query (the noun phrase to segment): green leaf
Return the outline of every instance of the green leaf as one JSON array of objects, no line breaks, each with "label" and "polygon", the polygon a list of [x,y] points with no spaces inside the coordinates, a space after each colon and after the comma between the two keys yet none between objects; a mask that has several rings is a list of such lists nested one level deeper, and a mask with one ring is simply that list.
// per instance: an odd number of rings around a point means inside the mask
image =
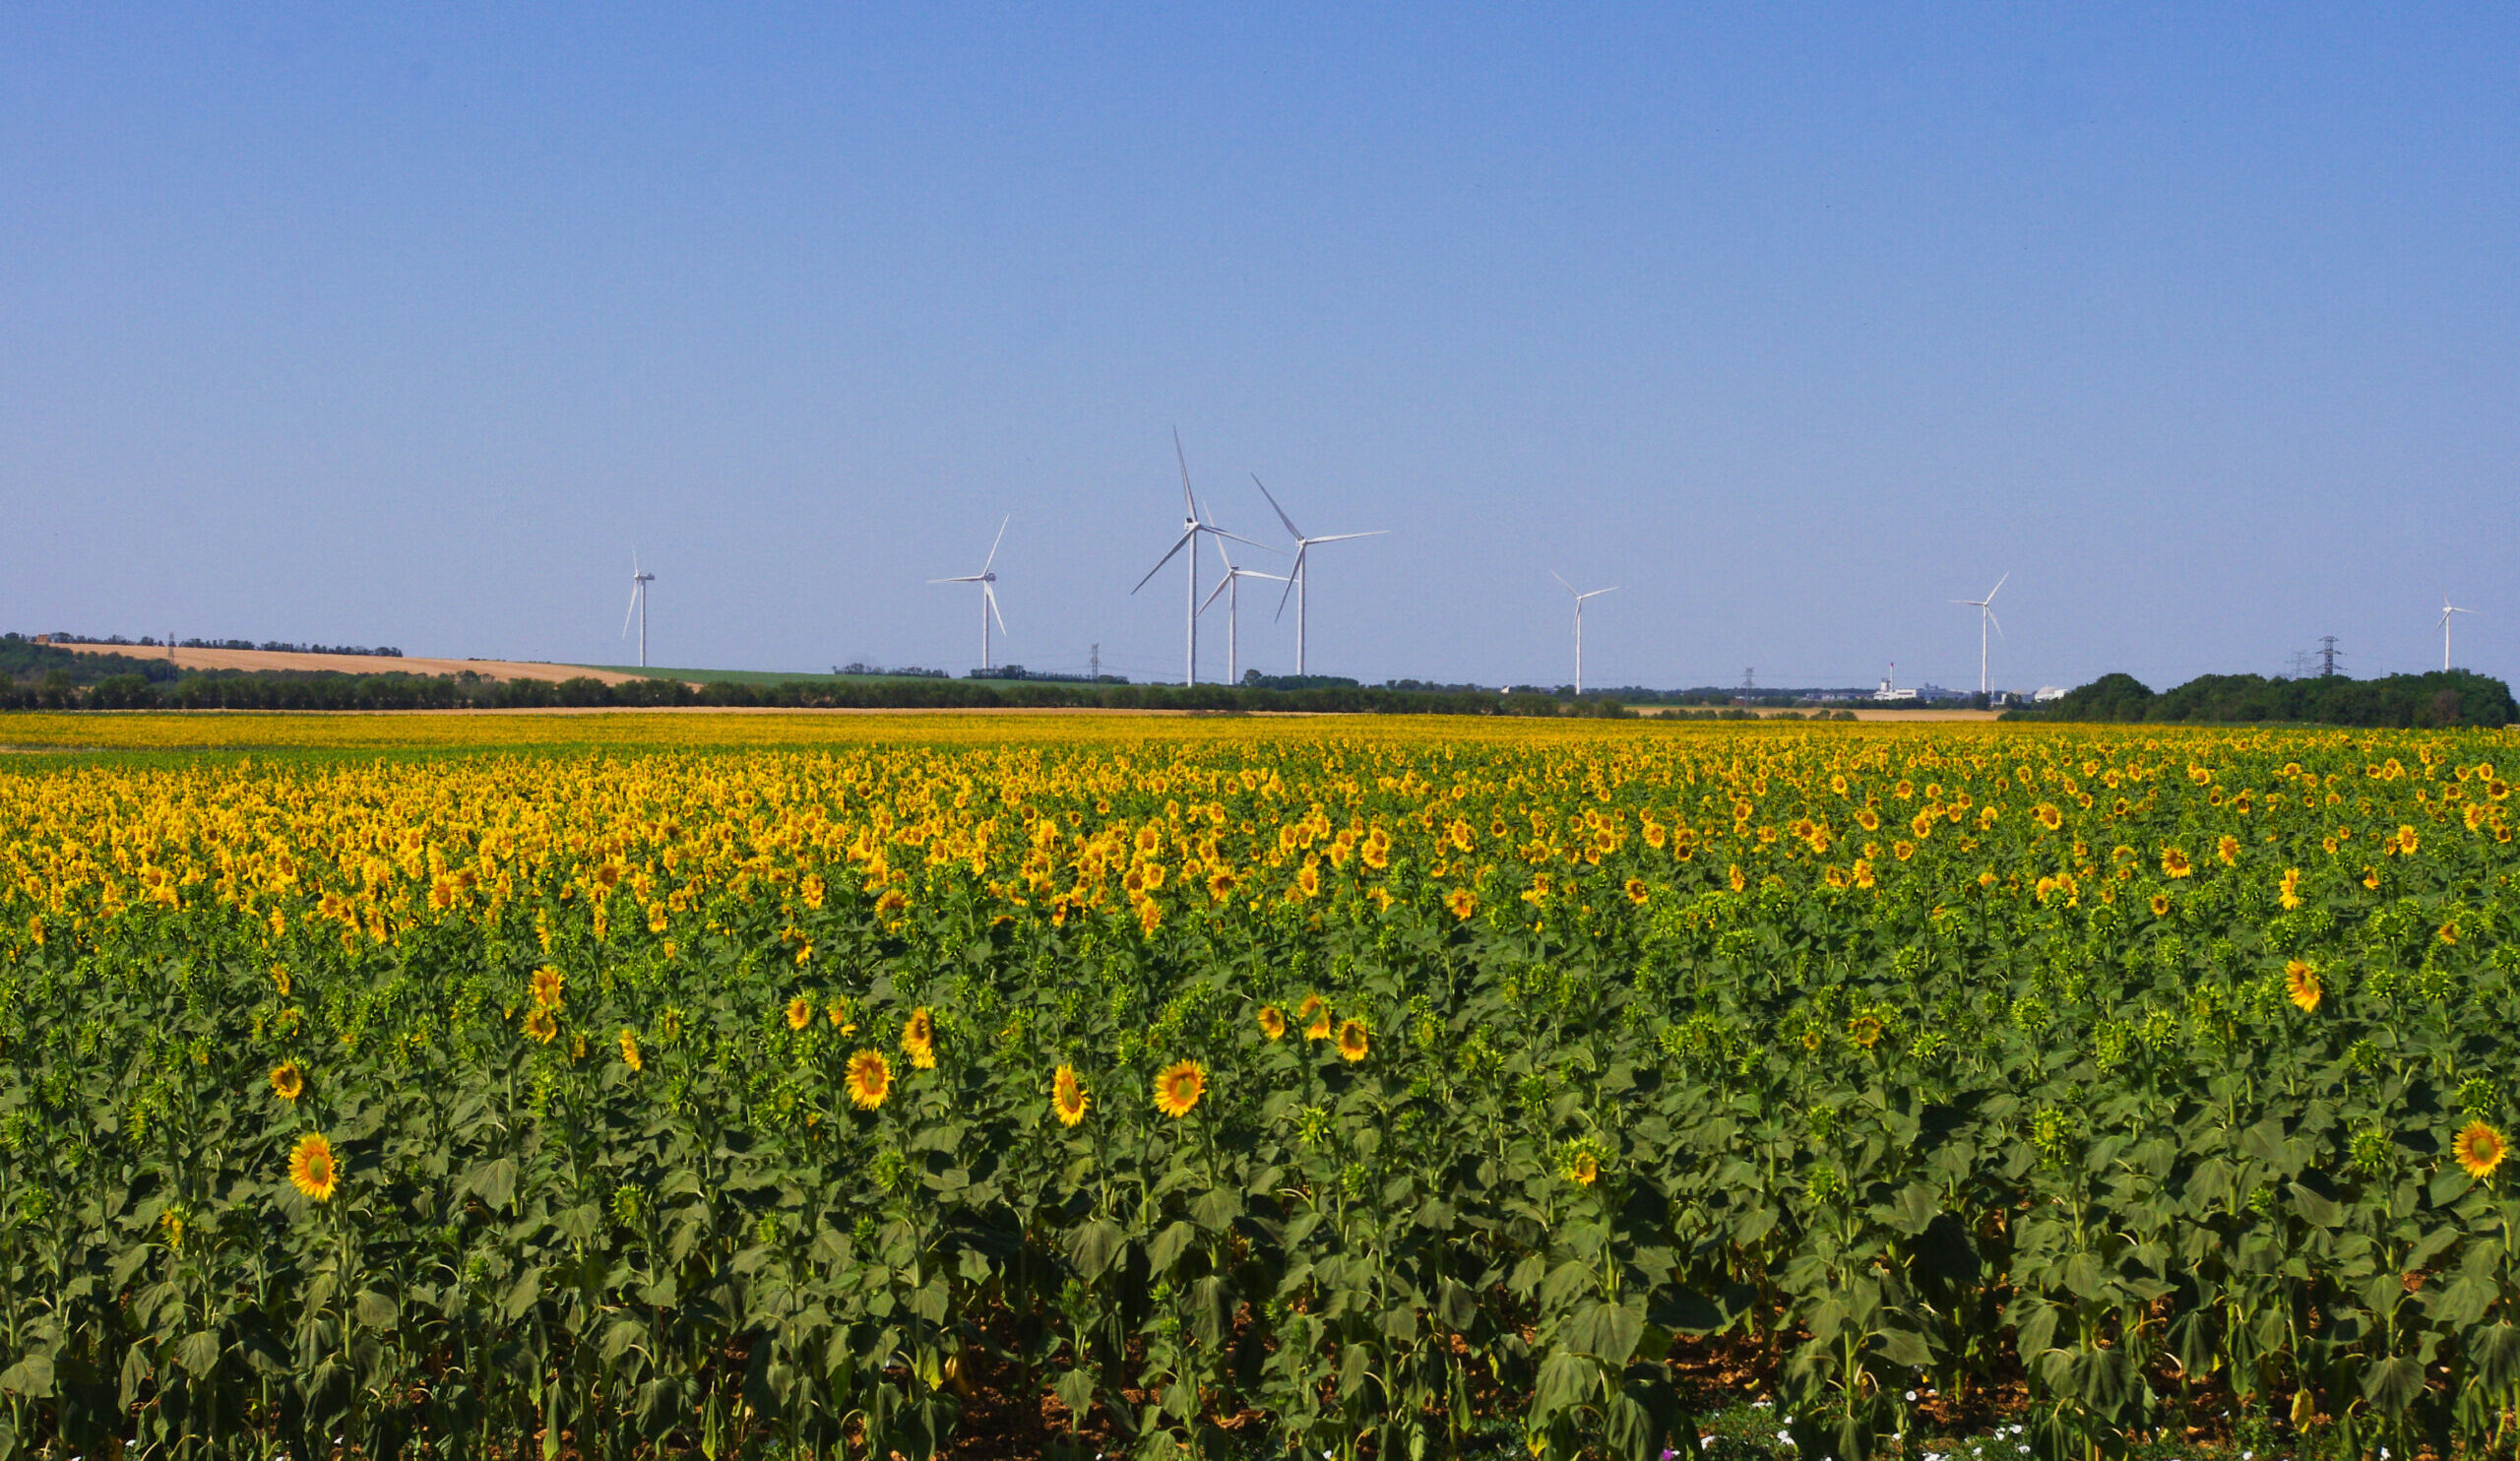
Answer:
[{"label": "green leaf", "polygon": [[1120,1229],[1107,1221],[1098,1220],[1081,1225],[1071,1236],[1068,1244],[1069,1256],[1083,1278],[1090,1282],[1098,1278],[1110,1268],[1124,1248],[1126,1239]]},{"label": "green leaf", "polygon": [[372,1329],[389,1332],[398,1326],[400,1309],[393,1299],[374,1290],[364,1290],[357,1295],[354,1304],[354,1311],[359,1322]]},{"label": "green leaf", "polygon": [[1562,1343],[1575,1350],[1595,1356],[1614,1367],[1623,1366],[1633,1353],[1644,1328],[1644,1315],[1622,1304],[1595,1302],[1579,1309],[1561,1332]]},{"label": "green leaf", "polygon": [[27,1354],[19,1362],[0,1373],[0,1390],[32,1398],[45,1398],[51,1394],[54,1380],[54,1366],[49,1354],[36,1352]]},{"label": "green leaf", "polygon": [[1148,1246],[1148,1263],[1150,1271],[1158,1276],[1167,1273],[1197,1236],[1196,1231],[1189,1223],[1177,1221],[1166,1226]]},{"label": "green leaf", "polygon": [[501,1158],[480,1165],[471,1174],[469,1185],[493,1212],[508,1207],[513,1201],[518,1175],[517,1164],[511,1159]]},{"label": "green leaf", "polygon": [[1053,1392],[1061,1405],[1069,1412],[1072,1425],[1081,1425],[1091,1410],[1096,1390],[1095,1376],[1089,1367],[1080,1365],[1061,1374],[1053,1388]]},{"label": "green leaf", "polygon": [[1223,1233],[1243,1211],[1241,1193],[1226,1187],[1217,1187],[1205,1192],[1191,1207],[1192,1218],[1203,1228],[1215,1233]]},{"label": "green leaf", "polygon": [[2406,1409],[2425,1389],[2423,1367],[2416,1360],[2402,1356],[2392,1356],[2372,1367],[2365,1376],[2362,1386],[2364,1397],[2384,1413],[2394,1415]]}]

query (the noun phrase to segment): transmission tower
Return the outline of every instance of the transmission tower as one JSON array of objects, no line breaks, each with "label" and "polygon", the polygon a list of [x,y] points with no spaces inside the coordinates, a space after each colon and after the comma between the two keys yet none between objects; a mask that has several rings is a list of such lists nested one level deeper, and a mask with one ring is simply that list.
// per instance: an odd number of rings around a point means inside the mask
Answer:
[{"label": "transmission tower", "polygon": [[1754,667],[1745,667],[1743,679],[1740,687],[1743,693],[1747,694],[1755,690],[1754,675]]},{"label": "transmission tower", "polygon": [[2320,637],[2319,643],[2322,647],[2318,654],[2320,665],[2320,673],[2322,677],[2332,677],[2337,674],[2336,662],[2340,657],[2340,652],[2336,649],[2337,637],[2332,635]]}]

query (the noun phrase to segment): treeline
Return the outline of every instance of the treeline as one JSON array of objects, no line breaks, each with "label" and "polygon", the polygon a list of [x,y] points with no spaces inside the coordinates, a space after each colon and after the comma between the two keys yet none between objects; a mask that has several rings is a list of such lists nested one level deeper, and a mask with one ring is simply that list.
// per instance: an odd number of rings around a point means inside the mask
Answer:
[{"label": "treeline", "polygon": [[100,637],[55,632],[48,636],[50,643],[141,647],[162,647],[166,645],[188,649],[251,651],[392,658],[403,658],[403,652],[398,647],[337,646],[312,643],[191,638],[161,641],[148,636],[132,639],[117,635]]},{"label": "treeline", "polygon": [[1097,685],[1034,682],[792,680],[762,684],[647,679],[608,684],[589,676],[555,682],[394,673],[212,672],[159,683],[126,672],[81,686],[57,680],[0,686],[0,710],[107,711],[150,710],[334,711],[659,707],[883,709],[1082,708],[1220,712],[1292,712],[1604,718],[1633,715],[1614,703],[1491,692],[1445,694],[1357,688],[1276,691],[1215,685]]},{"label": "treeline", "polygon": [[2363,679],[2333,675],[2294,679],[2246,674],[2204,675],[2159,694],[2128,674],[2112,673],[2073,690],[2051,705],[2006,713],[2004,720],[2125,723],[2309,724],[2371,728],[2502,727],[2520,721],[2520,708],[2504,681],[2463,669]]}]

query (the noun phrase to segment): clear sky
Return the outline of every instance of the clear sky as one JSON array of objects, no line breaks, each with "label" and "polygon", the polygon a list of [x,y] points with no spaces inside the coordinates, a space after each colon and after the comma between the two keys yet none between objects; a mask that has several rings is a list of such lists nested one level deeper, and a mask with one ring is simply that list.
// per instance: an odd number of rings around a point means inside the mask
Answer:
[{"label": "clear sky", "polygon": [[[659,665],[817,669],[853,659],[966,669],[978,660],[974,594],[922,581],[976,571],[1004,515],[1002,661],[1179,677],[1180,567],[1129,597],[1179,527],[1172,430],[1217,522],[1279,542],[1255,472],[1309,533],[1391,530],[1318,556],[1309,667],[1320,673],[1562,683],[1572,671],[1567,579],[1621,590],[1587,608],[1590,683],[1789,683],[1977,682],[1974,599],[2005,572],[1997,685],[2072,684],[2120,667],[2162,686],[2209,669],[2276,671],[2330,633],[2357,673],[2438,666],[2441,595],[2481,611],[2457,624],[2460,663],[2520,680],[2520,7],[2479,6],[654,6],[137,5],[17,0],[0,29],[0,629],[392,643],[411,653],[619,663],[633,548],[656,573],[652,658]],[[1291,669],[1292,617],[1245,599],[1245,666]],[[1202,631],[1202,675],[1224,674],[1222,604]]]}]

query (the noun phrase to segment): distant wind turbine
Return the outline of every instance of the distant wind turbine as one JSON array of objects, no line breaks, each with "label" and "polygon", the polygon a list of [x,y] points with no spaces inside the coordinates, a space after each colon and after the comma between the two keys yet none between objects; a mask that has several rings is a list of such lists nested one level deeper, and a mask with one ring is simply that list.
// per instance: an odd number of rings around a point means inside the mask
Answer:
[{"label": "distant wind turbine", "polygon": [[1185,505],[1181,536],[1131,592],[1133,596],[1186,546],[1194,548],[1187,560],[1187,589],[1185,600],[1186,648],[1185,653],[1185,684],[1195,684],[1198,613],[1200,608],[1195,541],[1202,532],[1269,550],[1266,546],[1226,531],[1203,520],[1191,488],[1177,428],[1174,433]]},{"label": "distant wind turbine", "polygon": [[1997,585],[1989,591],[1985,599],[1979,601],[1949,601],[1955,604],[1980,607],[1981,611],[1981,696],[1988,694],[1987,626],[1992,624],[1998,637],[2003,633],[1991,610],[1991,601],[2009,577],[2008,571],[2000,577]]},{"label": "distant wind turbine", "polygon": [[1586,592],[1575,591],[1567,581],[1552,571],[1552,576],[1575,597],[1574,632],[1575,638],[1575,693],[1580,699],[1583,689],[1583,606],[1586,600],[1616,592],[1617,586]]},{"label": "distant wind turbine", "polygon": [[1222,595],[1228,599],[1228,684],[1238,683],[1238,584],[1244,577],[1283,582],[1286,576],[1263,573],[1234,564],[1223,541],[1220,538],[1215,544],[1226,566],[1226,576],[1201,604],[1202,613]]},{"label": "distant wind turbine", "polygon": [[1297,650],[1296,672],[1299,677],[1306,672],[1306,625],[1305,603],[1308,587],[1308,552],[1310,545],[1383,535],[1387,530],[1305,538],[1254,473],[1253,477],[1297,546],[1278,611],[1282,616],[1288,595],[1293,596],[1297,609]]},{"label": "distant wind turbine", "polygon": [[2476,610],[2452,606],[2445,593],[2442,613],[2439,626],[2443,634],[2444,643],[2443,656],[2443,668],[2446,673],[2451,667],[2451,638],[2452,616],[2456,614],[2475,614]]},{"label": "distant wind turbine", "polygon": [[994,558],[1011,519],[1011,514],[1001,522],[1000,532],[993,540],[981,574],[929,580],[929,584],[976,583],[980,586],[981,669],[985,672],[994,668],[990,637],[990,619],[995,615],[999,632],[1005,632],[1002,616],[998,609],[993,591],[996,576],[993,571]]},{"label": "distant wind turbine", "polygon": [[648,667],[647,601],[647,586],[655,581],[657,575],[642,571],[634,548],[633,591],[625,616],[622,633],[625,638],[629,631],[631,619],[635,614],[639,628],[639,667],[644,668]]}]

